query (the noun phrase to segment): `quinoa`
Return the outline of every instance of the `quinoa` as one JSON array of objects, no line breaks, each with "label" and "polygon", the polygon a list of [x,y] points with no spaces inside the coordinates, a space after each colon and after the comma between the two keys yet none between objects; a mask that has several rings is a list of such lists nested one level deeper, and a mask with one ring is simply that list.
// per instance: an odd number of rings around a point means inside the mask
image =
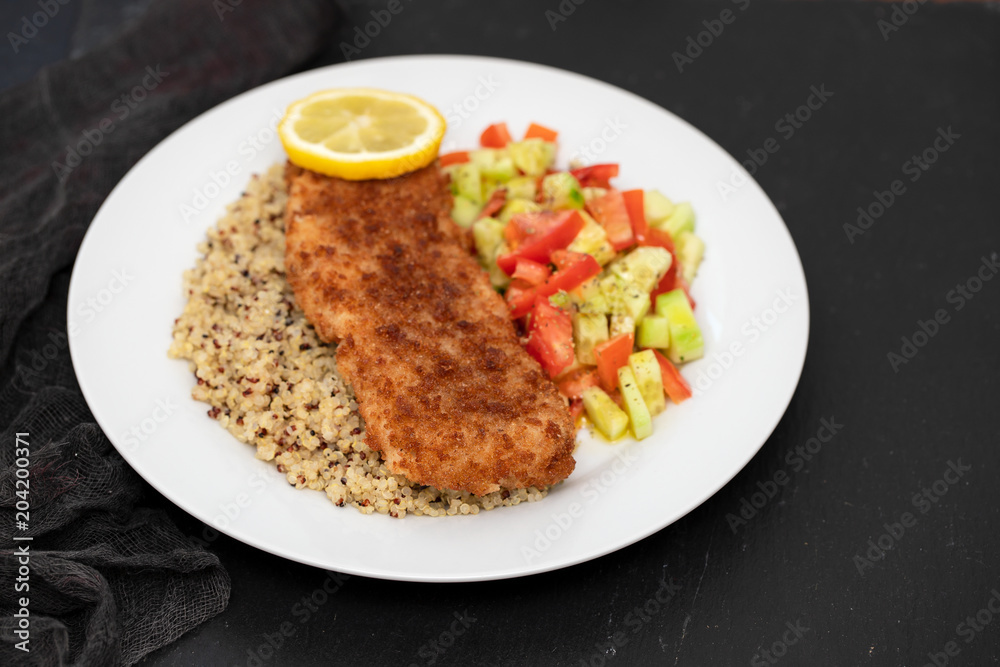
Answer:
[{"label": "quinoa", "polygon": [[336,506],[351,504],[366,514],[377,512],[403,518],[407,513],[432,516],[474,514],[497,507],[540,500],[548,489],[502,490],[483,496],[419,485],[388,471],[380,454],[365,445],[364,425],[351,388],[337,372],[334,345],[323,343],[298,307],[284,273],[284,214],[287,195],[282,165],[275,165],[263,176],[254,175],[240,199],[233,203],[198,248],[202,256],[184,275],[185,309],[175,323],[169,357],[188,360],[197,380],[191,396],[211,406],[207,414],[242,442],[255,447],[257,458],[273,462],[278,472],[295,488],[323,491]]}]

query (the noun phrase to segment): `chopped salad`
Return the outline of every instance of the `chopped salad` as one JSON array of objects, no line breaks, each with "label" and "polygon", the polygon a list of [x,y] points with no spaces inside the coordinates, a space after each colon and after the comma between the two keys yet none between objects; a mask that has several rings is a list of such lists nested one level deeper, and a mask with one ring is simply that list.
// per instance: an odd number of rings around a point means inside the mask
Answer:
[{"label": "chopped salad", "polygon": [[512,318],[522,330],[526,349],[555,382],[577,419],[584,414],[607,439],[615,440],[629,431],[638,440],[652,433],[652,417],[666,408],[666,397],[679,404],[693,394],[676,366],[703,356],[704,344],[689,288],[704,255],[704,242],[694,233],[695,217],[690,203],[675,203],[657,190],[620,190],[610,183],[620,173],[618,164],[602,164],[555,170],[557,131],[532,123],[521,141],[513,141],[505,123],[496,123],[482,132],[479,149],[448,153],[440,157],[441,168],[450,175],[454,201],[452,220],[473,232],[478,258],[496,289],[504,294]]}]

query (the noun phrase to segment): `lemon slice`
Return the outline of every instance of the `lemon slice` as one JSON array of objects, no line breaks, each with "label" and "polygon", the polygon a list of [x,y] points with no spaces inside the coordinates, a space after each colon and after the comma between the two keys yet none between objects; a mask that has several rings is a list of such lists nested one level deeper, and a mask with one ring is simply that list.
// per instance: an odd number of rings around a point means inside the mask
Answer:
[{"label": "lemon slice", "polygon": [[324,174],[350,180],[391,178],[426,166],[435,159],[446,128],[445,120],[433,106],[411,95],[368,88],[322,90],[290,105],[278,128],[279,135],[292,164]]}]

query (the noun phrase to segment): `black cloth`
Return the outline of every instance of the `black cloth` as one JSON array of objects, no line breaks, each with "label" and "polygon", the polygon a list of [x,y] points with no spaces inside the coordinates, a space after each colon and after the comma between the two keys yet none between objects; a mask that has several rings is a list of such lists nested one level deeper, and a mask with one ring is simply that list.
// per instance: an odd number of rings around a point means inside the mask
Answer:
[{"label": "black cloth", "polygon": [[[43,69],[33,81],[0,95],[0,418],[0,664],[77,665],[131,664],[226,608],[231,583],[217,557],[183,534],[162,511],[143,507],[144,483],[116,452],[91,416],[75,380],[68,350],[65,313],[70,269],[85,231],[107,194],[137,160],[182,123],[233,95],[295,70],[327,44],[336,20],[333,4],[320,0],[291,0],[279,3],[260,0],[181,0],[154,3],[140,22],[122,37],[84,56]],[[16,648],[21,597],[27,598],[30,617],[30,654]],[[27,588],[18,589],[20,549],[31,552]],[[18,503],[30,505],[27,530],[18,530]]]}]

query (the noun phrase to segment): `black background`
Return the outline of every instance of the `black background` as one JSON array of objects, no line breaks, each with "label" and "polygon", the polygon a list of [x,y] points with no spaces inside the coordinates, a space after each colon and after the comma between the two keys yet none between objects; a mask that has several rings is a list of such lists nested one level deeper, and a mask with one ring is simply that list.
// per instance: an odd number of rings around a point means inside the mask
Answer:
[{"label": "black background", "polygon": [[[148,665],[257,664],[249,656],[287,621],[296,633],[259,662],[264,665],[392,664],[519,665],[710,665],[771,664],[757,655],[783,639],[789,623],[807,629],[777,662],[789,665],[925,665],[952,640],[959,651],[949,665],[984,665],[1000,660],[1000,614],[972,636],[958,625],[984,608],[1000,585],[997,472],[1000,421],[997,416],[1000,279],[989,280],[969,299],[948,294],[1000,253],[1000,168],[1000,12],[997,4],[907,4],[914,13],[886,38],[878,22],[904,10],[900,4],[811,2],[694,2],[584,2],[552,29],[545,10],[559,11],[559,1],[403,2],[404,9],[357,57],[421,53],[484,54],[544,63],[593,76],[646,97],[689,121],[742,161],[776,132],[774,123],[806,101],[811,86],[824,86],[834,94],[754,175],[782,213],[801,255],[810,291],[811,333],[803,375],[787,412],[761,451],[731,483],[680,521],[628,549],[566,570],[509,581],[474,584],[429,585],[350,578],[304,622],[294,606],[322,586],[328,573],[277,558],[222,536],[210,543],[232,575],[233,587],[229,610],[144,661]],[[4,55],[3,87],[28,78],[43,64],[68,56],[122,23],[130,12],[83,13],[71,2],[16,60]],[[344,24],[317,66],[343,61],[340,44],[386,2],[344,3]],[[751,520],[732,529],[727,517],[780,470],[791,479]],[[907,189],[863,234],[850,238],[844,227],[898,178]],[[681,73],[672,57],[728,7],[736,17]],[[960,137],[913,183],[902,166],[948,127]],[[800,471],[785,456],[815,435],[824,417],[844,426]],[[860,572],[856,560],[907,511],[916,518],[888,552]],[[889,360],[939,308],[949,316],[912,358],[894,368]],[[912,501],[959,462],[971,469],[924,513]],[[458,612],[477,619],[442,655],[428,652]],[[648,604],[665,580],[680,586],[675,595],[638,624],[635,608]],[[150,490],[188,534],[202,535],[204,527]],[[12,26],[34,3],[5,3],[2,26]],[[143,2],[103,3],[140,11]]]}]

